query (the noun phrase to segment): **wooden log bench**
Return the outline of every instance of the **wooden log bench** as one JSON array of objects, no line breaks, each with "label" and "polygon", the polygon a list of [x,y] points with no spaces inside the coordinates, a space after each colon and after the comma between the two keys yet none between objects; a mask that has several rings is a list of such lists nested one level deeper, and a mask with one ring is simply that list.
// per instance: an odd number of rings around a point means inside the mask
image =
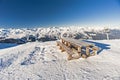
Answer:
[{"label": "wooden log bench", "polygon": [[[76,59],[80,58],[81,55],[78,53],[74,53],[76,52],[72,49],[68,47],[64,44],[59,41],[57,41],[57,46],[60,46],[60,49],[62,52],[65,51],[68,53],[68,58],[67,59],[69,60]],[[74,54],[78,54],[78,56],[74,56]]]}]

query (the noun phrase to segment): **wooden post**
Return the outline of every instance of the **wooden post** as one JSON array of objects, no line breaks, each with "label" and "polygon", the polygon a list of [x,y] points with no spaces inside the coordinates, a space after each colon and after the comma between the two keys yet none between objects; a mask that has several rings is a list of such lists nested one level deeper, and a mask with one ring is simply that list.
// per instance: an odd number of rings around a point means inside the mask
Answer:
[{"label": "wooden post", "polygon": [[78,49],[78,53],[81,53],[81,47],[78,47],[77,51]]},{"label": "wooden post", "polygon": [[60,47],[60,51],[62,49],[61,45]]},{"label": "wooden post", "polygon": [[72,55],[70,54],[68,54],[68,60],[71,60],[72,59]]},{"label": "wooden post", "polygon": [[68,44],[69,43],[65,41],[65,45],[67,46]]},{"label": "wooden post", "polygon": [[82,54],[82,58],[86,58],[88,57],[84,54]]},{"label": "wooden post", "polygon": [[92,49],[93,51],[93,55],[92,56],[96,55],[97,53],[98,48],[97,47],[93,47]]},{"label": "wooden post", "polygon": [[66,46],[68,46],[68,44],[70,43],[66,42]]},{"label": "wooden post", "polygon": [[61,52],[64,52],[66,50],[63,48],[62,47]]},{"label": "wooden post", "polygon": [[64,40],[62,38],[62,42],[64,45]]},{"label": "wooden post", "polygon": [[58,46],[59,46],[58,42],[57,45]]},{"label": "wooden post", "polygon": [[90,56],[89,46],[86,46],[86,55],[89,56]]},{"label": "wooden post", "polygon": [[78,54],[80,58],[81,56],[81,47],[78,47]]},{"label": "wooden post", "polygon": [[66,45],[66,41],[64,41],[65,46]]},{"label": "wooden post", "polygon": [[71,45],[69,41],[68,43],[68,47],[72,46]]}]

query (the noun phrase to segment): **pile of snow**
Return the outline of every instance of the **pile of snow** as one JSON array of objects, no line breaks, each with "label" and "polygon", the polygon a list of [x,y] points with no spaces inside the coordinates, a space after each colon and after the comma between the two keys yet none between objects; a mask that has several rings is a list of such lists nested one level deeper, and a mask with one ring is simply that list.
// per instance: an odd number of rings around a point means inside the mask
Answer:
[{"label": "pile of snow", "polygon": [[[85,59],[81,58],[76,60],[67,61],[67,56],[66,52],[61,53],[61,52],[57,46],[55,41],[43,42],[30,42],[25,44],[19,45],[15,47],[3,49],[0,50],[0,80],[120,80],[120,40],[99,40],[95,41],[92,41],[97,45],[102,48],[103,48],[99,55],[88,57],[90,58]],[[117,42],[117,46],[116,44]]]},{"label": "pile of snow", "polygon": [[120,27],[82,27],[73,26],[69,27],[57,27],[41,28],[37,28],[29,29],[25,28],[19,29],[3,29],[5,28],[0,29],[0,42],[13,43],[20,43],[33,42],[37,40],[38,41],[53,41],[59,39],[61,36],[62,35],[64,36],[73,38],[78,39],[88,39],[99,40],[103,40],[107,39],[106,34],[106,29],[110,30],[109,31],[109,38],[112,39],[120,39]]}]

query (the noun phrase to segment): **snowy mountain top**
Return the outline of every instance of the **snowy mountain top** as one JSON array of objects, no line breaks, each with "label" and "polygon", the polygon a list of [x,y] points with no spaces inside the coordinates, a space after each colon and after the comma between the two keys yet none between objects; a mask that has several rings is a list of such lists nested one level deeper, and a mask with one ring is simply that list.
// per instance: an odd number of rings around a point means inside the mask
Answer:
[{"label": "snowy mountain top", "polygon": [[[83,27],[75,26],[71,26],[69,27],[57,27],[41,28],[30,28],[32,29],[27,28],[15,29],[11,28],[7,29],[1,28],[0,31],[0,40],[11,39],[22,39],[22,41],[27,42],[32,40],[33,41],[39,40],[40,41],[46,41],[55,40],[59,38],[60,36],[64,34],[70,37],[71,36],[72,38],[81,39],[96,39],[94,40],[106,39],[105,36],[105,30],[108,29],[110,30],[110,38],[113,39],[119,39],[120,37],[119,35],[117,35],[117,38],[116,35],[117,34],[120,34],[120,27],[93,27],[95,26],[91,27]],[[98,37],[100,36],[103,36],[103,38]],[[90,36],[92,35],[97,35],[95,36]],[[16,41],[17,40],[13,41],[16,42]],[[2,42],[4,42],[3,40]],[[7,42],[9,42],[8,40]]]}]

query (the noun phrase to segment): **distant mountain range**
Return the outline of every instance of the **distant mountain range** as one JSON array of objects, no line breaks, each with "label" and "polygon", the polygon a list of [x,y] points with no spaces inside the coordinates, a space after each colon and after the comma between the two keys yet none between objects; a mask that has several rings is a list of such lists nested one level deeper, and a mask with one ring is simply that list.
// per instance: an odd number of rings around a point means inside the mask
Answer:
[{"label": "distant mountain range", "polygon": [[7,29],[1,28],[0,31],[0,43],[15,43],[20,44],[28,42],[41,41],[43,42],[48,41],[53,41],[59,39],[61,36],[68,37],[76,39],[86,39],[101,40],[107,39],[107,35],[105,34],[108,34],[110,40],[111,39],[120,39],[120,27],[77,27],[71,26],[73,27],[57,27],[41,28],[36,28],[30,29],[26,28],[18,29]]}]

